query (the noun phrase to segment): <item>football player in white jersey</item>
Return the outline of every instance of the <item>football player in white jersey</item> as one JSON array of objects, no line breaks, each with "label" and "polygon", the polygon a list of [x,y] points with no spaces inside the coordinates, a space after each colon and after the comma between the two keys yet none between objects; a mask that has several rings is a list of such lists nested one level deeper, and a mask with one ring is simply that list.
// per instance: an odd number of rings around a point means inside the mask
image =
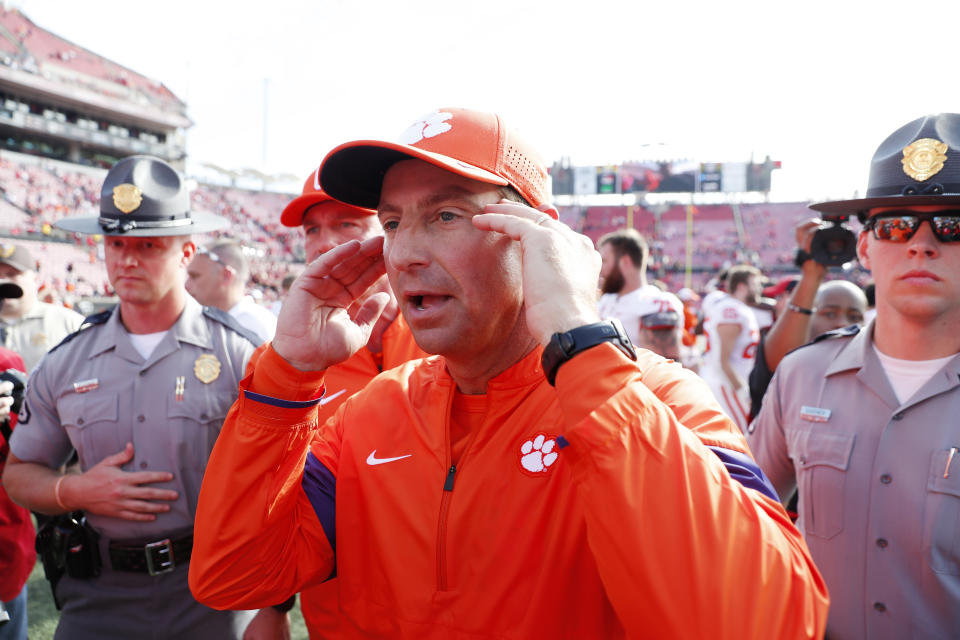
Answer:
[{"label": "football player in white jersey", "polygon": [[748,422],[750,405],[747,380],[754,363],[759,336],[759,330],[756,317],[748,303],[753,303],[760,297],[762,276],[759,270],[749,265],[737,265],[728,271],[726,286],[729,295],[717,300],[706,312],[704,320],[704,331],[707,337],[707,347],[699,373],[708,383],[726,413],[745,431]]},{"label": "football player in white jersey", "polygon": [[649,251],[643,236],[633,229],[626,229],[603,235],[596,244],[602,259],[600,278],[601,297],[598,306],[599,315],[604,319],[615,318],[620,320],[634,345],[643,346],[641,335],[641,317],[648,314],[672,311],[683,319],[683,304],[676,296],[646,282],[646,268]]}]

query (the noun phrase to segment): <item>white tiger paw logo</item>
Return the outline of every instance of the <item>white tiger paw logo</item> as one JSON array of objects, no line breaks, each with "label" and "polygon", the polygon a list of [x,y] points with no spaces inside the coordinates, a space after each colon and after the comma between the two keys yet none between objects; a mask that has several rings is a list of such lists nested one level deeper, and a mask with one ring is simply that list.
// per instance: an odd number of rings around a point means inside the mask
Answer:
[{"label": "white tiger paw logo", "polygon": [[521,453],[520,464],[524,470],[533,474],[545,473],[550,466],[555,463],[558,457],[558,452],[554,450],[556,446],[556,441],[552,438],[548,439],[545,435],[539,434],[532,440],[528,440],[521,445]]},{"label": "white tiger paw logo", "polygon": [[399,140],[400,144],[414,144],[426,138],[430,138],[441,134],[451,129],[453,126],[445,121],[453,117],[453,114],[448,112],[435,112],[426,116],[415,122],[402,133]]}]

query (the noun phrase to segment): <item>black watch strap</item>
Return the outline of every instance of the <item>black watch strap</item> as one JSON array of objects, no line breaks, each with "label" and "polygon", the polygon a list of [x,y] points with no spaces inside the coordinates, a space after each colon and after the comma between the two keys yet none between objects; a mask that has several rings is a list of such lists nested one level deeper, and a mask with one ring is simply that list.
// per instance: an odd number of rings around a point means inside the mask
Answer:
[{"label": "black watch strap", "polygon": [[801,248],[797,248],[794,260],[795,267],[802,268],[803,264],[808,261],[813,259],[813,255],[806,251]]},{"label": "black watch strap", "polygon": [[585,325],[563,333],[554,333],[550,341],[544,349],[541,360],[541,364],[548,383],[554,386],[557,373],[561,365],[577,354],[605,342],[610,342],[624,353],[629,358],[636,361],[636,353],[631,342],[619,320],[613,319],[607,321]]}]

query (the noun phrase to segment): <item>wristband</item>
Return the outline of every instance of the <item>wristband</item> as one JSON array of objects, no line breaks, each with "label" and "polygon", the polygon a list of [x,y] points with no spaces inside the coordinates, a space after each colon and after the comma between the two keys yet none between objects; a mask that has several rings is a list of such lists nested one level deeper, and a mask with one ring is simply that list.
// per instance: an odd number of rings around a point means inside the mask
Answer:
[{"label": "wristband", "polygon": [[801,248],[797,248],[794,260],[795,267],[801,268],[808,261],[814,259],[812,254],[806,251]]},{"label": "wristband", "polygon": [[272,606],[273,609],[281,613],[288,613],[294,606],[296,602],[296,593],[283,602]]},{"label": "wristband", "polygon": [[788,310],[810,316],[814,315],[814,310],[812,309],[801,307],[792,303],[788,303],[787,308]]},{"label": "wristband", "polygon": [[61,485],[65,480],[66,476],[65,474],[60,476],[55,485],[55,499],[58,506],[65,511],[68,512],[71,510],[63,503],[61,496]]}]

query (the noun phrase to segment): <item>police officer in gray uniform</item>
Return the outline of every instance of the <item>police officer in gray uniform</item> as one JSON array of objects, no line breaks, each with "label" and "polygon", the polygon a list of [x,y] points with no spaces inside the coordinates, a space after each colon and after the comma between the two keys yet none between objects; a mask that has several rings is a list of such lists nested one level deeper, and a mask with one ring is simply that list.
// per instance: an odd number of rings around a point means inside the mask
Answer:
[{"label": "police officer in gray uniform", "polygon": [[778,367],[748,436],[755,457],[783,499],[799,486],[799,525],[832,596],[827,632],[830,639],[960,638],[960,330],[960,114],[942,114],[912,121],[889,136],[874,154],[866,198],[815,204],[811,207],[828,215],[857,214],[865,224],[856,241],[860,264],[871,270],[876,283],[877,318],[860,331],[855,326],[835,331],[788,355]]},{"label": "police officer in gray uniform", "polygon": [[[223,218],[190,211],[189,196],[178,173],[161,160],[143,155],[122,159],[108,172],[102,189],[100,217],[63,219],[57,226],[69,231],[103,235],[108,277],[121,302],[114,309],[88,318],[83,327],[49,352],[31,376],[2,481],[13,500],[41,514],[63,514],[83,510],[88,525],[77,528],[75,519],[62,524],[68,532],[53,539],[70,538],[58,548],[66,568],[54,591],[62,612],[56,639],[149,638],[239,638],[253,612],[217,612],[193,600],[187,582],[195,509],[205,465],[226,414],[237,395],[237,386],[256,339],[222,311],[202,307],[185,292],[185,269],[197,250],[190,235],[227,226]],[[58,470],[76,449],[81,472],[62,475]]]}]

